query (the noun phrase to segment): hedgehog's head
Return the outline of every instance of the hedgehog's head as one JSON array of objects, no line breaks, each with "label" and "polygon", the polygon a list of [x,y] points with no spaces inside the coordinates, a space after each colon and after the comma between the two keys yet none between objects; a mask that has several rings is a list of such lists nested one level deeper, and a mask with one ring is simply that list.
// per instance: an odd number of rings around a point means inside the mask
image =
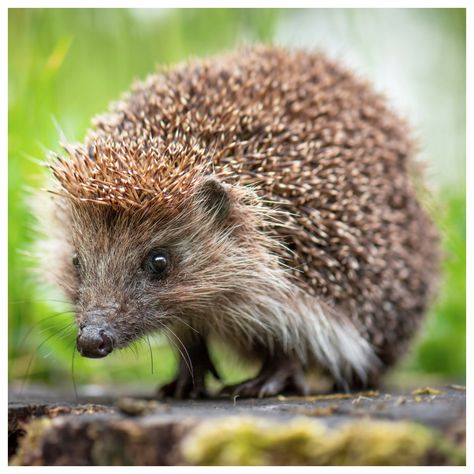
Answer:
[{"label": "hedgehog's head", "polygon": [[[224,184],[214,177],[205,174],[197,175],[183,187],[168,194],[156,189],[154,198],[151,189],[130,181],[122,184],[112,183],[111,172],[106,176],[96,176],[90,171],[96,169],[97,161],[89,163],[87,188],[84,179],[82,186],[77,186],[78,172],[74,173],[62,161],[62,168],[52,168],[62,185],[62,195],[57,198],[62,207],[62,223],[66,244],[62,247],[60,281],[75,304],[78,331],[77,346],[82,355],[90,357],[104,357],[113,350],[156,330],[169,328],[171,324],[183,321],[190,326],[216,316],[238,294],[241,299],[246,292],[256,291],[252,287],[258,272],[266,273],[264,268],[275,266],[276,260],[266,246],[267,238],[261,231],[262,216],[256,195],[243,187]],[[94,186],[103,193],[101,198],[92,194]]]}]

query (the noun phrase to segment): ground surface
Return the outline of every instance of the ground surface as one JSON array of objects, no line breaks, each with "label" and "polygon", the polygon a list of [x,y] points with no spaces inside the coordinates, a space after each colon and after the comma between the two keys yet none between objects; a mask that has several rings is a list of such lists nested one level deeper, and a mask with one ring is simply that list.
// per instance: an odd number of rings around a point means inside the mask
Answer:
[{"label": "ground surface", "polygon": [[92,388],[77,398],[43,389],[26,388],[10,392],[9,413],[9,454],[11,464],[32,465],[84,465],[237,464],[464,464],[466,394],[463,386],[445,385],[431,388],[420,387],[408,390],[376,391],[303,397],[280,397],[264,399],[220,399],[196,401],[175,401],[157,402],[146,396],[122,392],[118,389],[106,392],[99,388]]}]

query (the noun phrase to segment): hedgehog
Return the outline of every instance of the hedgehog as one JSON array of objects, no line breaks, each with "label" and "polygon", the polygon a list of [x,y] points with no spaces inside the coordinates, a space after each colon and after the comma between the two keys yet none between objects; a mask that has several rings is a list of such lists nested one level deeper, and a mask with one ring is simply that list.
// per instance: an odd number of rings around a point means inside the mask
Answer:
[{"label": "hedgehog", "polygon": [[217,339],[245,359],[262,365],[254,378],[221,389],[223,394],[260,398],[286,392],[308,394],[307,374],[316,372],[332,379],[335,389],[352,390],[376,386],[381,376],[401,358],[420,326],[435,291],[439,263],[438,232],[418,196],[423,183],[423,169],[416,160],[417,149],[405,120],[392,112],[383,96],[374,91],[372,86],[321,53],[258,45],[162,69],[134,85],[106,113],[95,118],[82,143],[65,143],[49,163],[52,179],[50,217],[47,222],[49,248],[53,253],[46,266],[73,304],[78,332],[76,343],[80,355],[97,359],[157,331],[174,343],[180,361],[175,379],[159,389],[159,396],[181,398],[209,396],[205,381],[208,374],[220,379],[207,347]]}]

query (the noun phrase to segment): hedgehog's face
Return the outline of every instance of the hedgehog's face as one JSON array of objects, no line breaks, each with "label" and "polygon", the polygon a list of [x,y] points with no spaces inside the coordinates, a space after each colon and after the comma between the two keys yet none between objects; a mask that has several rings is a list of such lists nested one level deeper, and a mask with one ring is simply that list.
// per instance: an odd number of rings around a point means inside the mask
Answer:
[{"label": "hedgehog's face", "polygon": [[87,203],[73,205],[71,216],[72,241],[67,262],[67,271],[73,283],[70,287],[71,296],[76,306],[76,317],[79,330],[77,345],[80,354],[89,357],[104,357],[117,347],[122,347],[146,334],[182,320],[205,317],[217,298],[232,290],[234,275],[249,259],[245,244],[239,243],[238,231],[233,222],[235,209],[243,208],[232,198],[232,193],[214,180],[207,180],[196,189],[192,199],[182,212],[172,218],[158,217],[152,213],[114,210],[105,206]]}]

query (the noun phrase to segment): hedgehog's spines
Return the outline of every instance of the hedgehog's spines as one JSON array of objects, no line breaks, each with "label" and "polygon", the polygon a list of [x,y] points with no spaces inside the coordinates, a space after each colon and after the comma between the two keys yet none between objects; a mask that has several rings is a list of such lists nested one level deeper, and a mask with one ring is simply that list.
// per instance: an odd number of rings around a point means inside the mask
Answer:
[{"label": "hedgehog's spines", "polygon": [[[352,326],[359,333],[359,378],[365,373],[361,354],[372,360],[364,345],[365,340],[375,349],[383,363],[390,364],[405,350],[405,345],[419,325],[436,281],[438,254],[436,230],[417,201],[408,169],[415,151],[405,123],[388,109],[384,98],[372,91],[369,85],[320,54],[266,47],[258,47],[203,61],[194,61],[149,77],[114,105],[110,113],[97,118],[83,145],[65,147],[65,156],[50,165],[60,188],[53,191],[82,205],[94,204],[174,222],[182,214],[195,224],[188,205],[199,182],[211,175],[232,188],[238,203],[233,228],[242,240],[265,263],[278,261],[278,276],[286,278],[299,291],[312,297],[303,313],[318,320],[319,330],[325,323],[325,314],[311,313],[311,307],[328,309],[342,319],[321,338],[309,320],[297,323],[312,330],[308,346],[348,340],[339,328]],[[226,323],[239,327],[246,321],[268,326],[272,320],[260,307],[255,310],[261,321],[243,313],[251,308],[234,301],[240,320]],[[264,295],[273,293],[270,285],[265,286],[263,266],[255,277],[261,284],[259,305],[270,304]],[[282,301],[276,301],[274,324],[283,324]],[[332,357],[347,365],[344,354],[336,351]],[[294,332],[286,327],[280,335],[287,341]]]}]

